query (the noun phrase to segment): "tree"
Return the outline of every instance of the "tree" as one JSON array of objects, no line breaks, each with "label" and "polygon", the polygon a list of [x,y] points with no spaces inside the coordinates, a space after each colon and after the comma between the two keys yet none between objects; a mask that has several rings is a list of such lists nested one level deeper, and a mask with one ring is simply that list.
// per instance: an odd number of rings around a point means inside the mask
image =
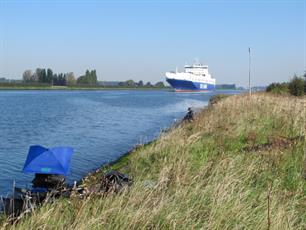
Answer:
[{"label": "tree", "polygon": [[152,86],[151,82],[147,82],[145,86],[148,87],[152,87]]},{"label": "tree", "polygon": [[65,86],[66,84],[66,74],[61,73],[57,75],[56,73],[53,77],[53,85],[61,86]]},{"label": "tree", "polygon": [[70,72],[66,74],[66,79],[67,85],[75,85],[76,84],[76,80],[73,72]]},{"label": "tree", "polygon": [[144,85],[142,80],[140,80],[137,85],[140,87],[144,87],[142,86]]},{"label": "tree", "polygon": [[87,69],[85,73],[86,78],[87,77],[90,77],[90,71]]},{"label": "tree", "polygon": [[52,85],[58,85],[58,78],[57,74],[54,74],[52,78]]},{"label": "tree", "polygon": [[306,95],[306,70],[303,77],[304,77],[304,92]]},{"label": "tree", "polygon": [[160,88],[161,88],[165,87],[163,82],[159,81],[161,82],[157,82],[154,86]]},{"label": "tree", "polygon": [[39,78],[36,72],[32,75],[31,80],[31,82],[38,82],[39,80]]},{"label": "tree", "polygon": [[47,76],[46,69],[43,68],[41,72],[41,76],[42,80],[41,82],[46,83],[47,81]]},{"label": "tree", "polygon": [[128,79],[125,83],[126,86],[130,87],[134,87],[136,84],[131,78],[129,81]]},{"label": "tree", "polygon": [[67,84],[67,80],[66,82],[67,77],[66,74],[62,74],[61,82],[61,86],[66,86]]},{"label": "tree", "polygon": [[37,68],[35,71],[35,73],[37,77],[39,82],[43,82],[42,69],[41,68]]},{"label": "tree", "polygon": [[66,84],[66,75],[62,73],[61,72],[58,76],[58,85],[63,86],[67,85]]},{"label": "tree", "polygon": [[79,84],[94,85],[98,84],[97,83],[97,79],[96,70],[91,70],[93,71],[86,70],[85,75],[80,76],[77,80],[78,85]]},{"label": "tree", "polygon": [[30,70],[26,70],[25,72],[24,70],[23,77],[23,81],[25,82],[29,82],[33,81],[32,75],[33,75],[32,71]]},{"label": "tree", "polygon": [[41,68],[37,68],[35,72],[38,77],[38,81],[42,83],[46,83],[48,82],[47,79],[47,75],[46,70]]},{"label": "tree", "polygon": [[298,77],[295,75],[291,81],[289,83],[289,90],[290,94],[291,94],[295,96],[300,96],[304,95],[304,81],[303,79]]},{"label": "tree", "polygon": [[77,79],[77,84],[87,84],[86,77],[83,75],[81,76]]},{"label": "tree", "polygon": [[90,73],[90,84],[92,85],[96,85],[97,83],[97,79],[96,70],[92,70]]},{"label": "tree", "polygon": [[45,81],[49,83],[51,83],[53,79],[53,71],[49,68],[48,67]]},{"label": "tree", "polygon": [[283,83],[272,83],[266,88],[266,92],[270,92],[280,94],[285,94],[289,92],[289,87],[288,89],[289,84],[285,82]]}]

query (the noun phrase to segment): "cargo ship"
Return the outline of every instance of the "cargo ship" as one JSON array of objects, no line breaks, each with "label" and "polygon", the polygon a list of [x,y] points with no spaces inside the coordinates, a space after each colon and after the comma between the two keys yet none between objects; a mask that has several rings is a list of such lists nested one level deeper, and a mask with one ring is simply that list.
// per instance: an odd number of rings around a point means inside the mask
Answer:
[{"label": "cargo ship", "polygon": [[176,92],[200,92],[211,91],[215,90],[216,79],[212,78],[208,71],[208,66],[206,65],[198,64],[194,64],[192,65],[185,65],[184,67],[185,71],[184,72],[180,72],[176,71],[166,72],[166,80]]}]

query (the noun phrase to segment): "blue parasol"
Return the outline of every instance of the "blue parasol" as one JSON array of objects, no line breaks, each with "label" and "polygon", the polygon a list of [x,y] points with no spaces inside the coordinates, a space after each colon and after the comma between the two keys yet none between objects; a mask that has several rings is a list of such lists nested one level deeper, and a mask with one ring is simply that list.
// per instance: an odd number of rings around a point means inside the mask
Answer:
[{"label": "blue parasol", "polygon": [[73,148],[67,147],[56,147],[48,149],[38,145],[30,146],[28,154],[23,170],[23,172],[28,173],[52,174],[67,175],[69,171],[70,163],[73,152]]}]

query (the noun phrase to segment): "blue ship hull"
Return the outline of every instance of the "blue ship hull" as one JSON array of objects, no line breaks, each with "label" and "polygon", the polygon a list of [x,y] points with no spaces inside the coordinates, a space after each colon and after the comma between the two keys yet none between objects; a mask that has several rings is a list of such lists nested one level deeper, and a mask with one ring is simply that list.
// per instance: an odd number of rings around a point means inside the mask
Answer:
[{"label": "blue ship hull", "polygon": [[215,85],[213,84],[198,82],[194,82],[186,80],[182,80],[172,79],[167,78],[166,81],[176,90],[174,91],[183,92],[192,92],[211,91],[215,90]]}]

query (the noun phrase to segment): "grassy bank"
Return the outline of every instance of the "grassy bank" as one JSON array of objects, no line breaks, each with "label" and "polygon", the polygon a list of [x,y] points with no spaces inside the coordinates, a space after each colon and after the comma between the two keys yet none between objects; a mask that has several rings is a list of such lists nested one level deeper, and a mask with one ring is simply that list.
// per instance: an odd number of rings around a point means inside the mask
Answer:
[{"label": "grassy bank", "polygon": [[[306,133],[306,98],[283,97],[266,94],[256,94],[250,98],[244,95],[227,97],[213,104],[198,114],[194,122],[185,124],[162,135],[157,141],[139,148],[112,166],[132,176],[134,180],[132,187],[120,194],[114,194],[103,198],[93,196],[85,200],[73,199],[64,199],[44,206],[14,226],[8,225],[17,229],[165,229],[267,229],[306,229],[306,171],[305,154],[306,142],[304,137]],[[99,173],[89,177],[83,183],[90,184],[98,180]]]}]

